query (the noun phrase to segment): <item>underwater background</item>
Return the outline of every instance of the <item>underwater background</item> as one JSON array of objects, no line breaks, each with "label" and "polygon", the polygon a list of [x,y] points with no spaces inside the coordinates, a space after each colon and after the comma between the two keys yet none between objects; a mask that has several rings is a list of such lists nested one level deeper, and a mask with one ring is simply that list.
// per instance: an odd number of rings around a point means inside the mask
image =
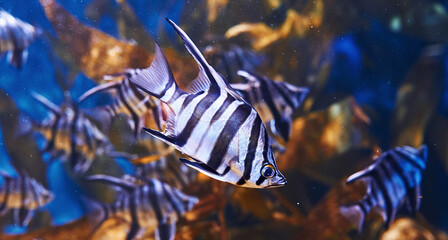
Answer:
[{"label": "underwater background", "polygon": [[[34,122],[42,122],[49,116],[48,110],[35,99],[36,92],[58,106],[75,105],[103,131],[101,122],[90,109],[113,102],[112,96],[102,92],[78,104],[78,100],[86,91],[106,82],[102,77],[123,72],[127,69],[149,67],[154,54],[154,41],[162,46],[179,86],[184,87],[199,74],[197,65],[165,18],[173,20],[190,36],[212,66],[232,83],[245,82],[236,72],[241,69],[310,89],[303,103],[294,113],[290,136],[287,142],[280,142],[285,149],[276,153],[277,165],[288,181],[286,186],[273,189],[250,189],[233,186],[199,174],[182,192],[200,199],[198,203],[177,222],[175,239],[448,239],[448,0],[409,1],[262,0],[163,0],[30,0],[24,1],[0,0],[0,8],[17,18],[34,26],[43,32],[27,47],[28,55],[21,68],[11,66],[5,56],[0,61],[0,170],[16,177],[18,169],[23,169],[54,194],[54,199],[37,211],[27,227],[14,224],[12,213],[1,216],[2,239],[126,239],[130,222],[115,220],[92,233],[90,202],[85,197],[112,204],[118,198],[113,189],[85,181],[65,165],[63,158],[43,150],[47,140],[40,134],[24,134]],[[405,207],[397,208],[396,219],[387,227],[378,211],[369,214],[360,230],[338,211],[340,206],[360,200],[367,190],[360,184],[346,185],[347,177],[369,166],[374,158],[391,149],[404,145],[416,148],[427,145],[427,161],[421,177],[420,208],[416,214],[409,214]],[[117,151],[136,155],[163,155],[158,149],[137,147],[125,116],[120,115],[104,133]],[[139,169],[125,156],[98,156],[85,175],[104,174],[120,177],[124,174],[135,175]],[[154,238],[154,228],[137,239]]]}]

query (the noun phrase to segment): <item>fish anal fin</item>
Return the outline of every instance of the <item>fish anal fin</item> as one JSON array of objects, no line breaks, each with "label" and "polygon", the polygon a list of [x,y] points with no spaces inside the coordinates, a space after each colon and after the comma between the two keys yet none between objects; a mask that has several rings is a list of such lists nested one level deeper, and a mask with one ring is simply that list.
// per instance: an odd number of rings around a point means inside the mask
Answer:
[{"label": "fish anal fin", "polygon": [[222,173],[220,173],[213,169],[211,167],[204,163],[197,160],[193,159],[193,161],[183,158],[179,158],[182,162],[188,166],[193,168],[207,175],[212,176],[213,176],[218,179],[220,178],[231,169],[229,165],[226,170]]}]

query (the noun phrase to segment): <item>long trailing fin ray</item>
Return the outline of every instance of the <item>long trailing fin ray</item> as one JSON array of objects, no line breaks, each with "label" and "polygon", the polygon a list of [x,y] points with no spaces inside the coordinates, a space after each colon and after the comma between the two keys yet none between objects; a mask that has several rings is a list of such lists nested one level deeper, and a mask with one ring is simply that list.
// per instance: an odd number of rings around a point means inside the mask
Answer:
[{"label": "long trailing fin ray", "polygon": [[198,170],[198,171],[212,175],[216,176],[218,179],[224,175],[226,173],[220,173],[213,169],[209,166],[206,164],[196,160],[192,161],[189,160],[184,158],[179,158],[180,162],[181,161],[188,166]]},{"label": "long trailing fin ray", "polygon": [[[155,55],[151,64],[148,68],[140,70],[135,70],[131,75],[129,79],[133,83],[140,88],[151,95],[152,95],[161,100],[167,102],[171,100],[171,98],[184,93],[178,86],[174,79],[171,69],[165,56],[160,46],[155,42]],[[165,94],[169,89],[173,83],[175,92],[170,96],[165,96]]]},{"label": "long trailing fin ray", "polygon": [[136,186],[135,185],[134,183],[118,178],[106,175],[102,175],[101,174],[97,175],[92,175],[85,178],[86,180],[91,181],[95,181],[105,183],[110,185],[119,187],[125,190],[130,191],[134,190]]},{"label": "long trailing fin ray", "polygon": [[121,81],[113,81],[115,82],[110,82],[99,85],[90,89],[81,95],[78,99],[78,103],[81,103],[92,95],[102,91],[106,91],[110,89],[118,87],[121,83]]},{"label": "long trailing fin ray", "polygon": [[168,144],[172,144],[176,145],[176,141],[175,138],[170,138],[172,137],[167,136],[162,133],[158,131],[153,130],[148,128],[143,128],[144,130],[153,136],[163,141]]},{"label": "long trailing fin ray", "polygon": [[182,39],[186,48],[194,58],[198,64],[200,72],[198,78],[202,80],[202,74],[205,78],[205,75],[210,84],[207,88],[213,88],[217,87],[225,90],[231,95],[235,98],[239,100],[247,103],[230,85],[226,80],[224,76],[223,76],[217,72],[208,64],[206,60],[202,54],[193,42],[184,31],[171,20],[167,18],[165,19],[173,26],[175,30]]},{"label": "long trailing fin ray", "polygon": [[62,113],[62,109],[58,106],[53,103],[46,98],[40,94],[37,94],[39,93],[32,91],[34,92],[31,92],[32,97],[42,104],[43,106],[53,113],[57,115],[61,115]]},{"label": "long trailing fin ray", "polygon": [[193,42],[185,32],[175,23],[171,20],[167,18],[166,19],[170,25],[172,25],[175,30],[182,39],[186,48],[194,58],[198,64],[199,68],[200,68],[200,72],[205,72],[201,74],[203,74],[207,77],[210,82],[210,87],[218,86],[222,88],[228,88],[228,84],[221,78],[216,78],[212,76],[212,72],[217,72],[208,64],[206,60],[202,54]]}]

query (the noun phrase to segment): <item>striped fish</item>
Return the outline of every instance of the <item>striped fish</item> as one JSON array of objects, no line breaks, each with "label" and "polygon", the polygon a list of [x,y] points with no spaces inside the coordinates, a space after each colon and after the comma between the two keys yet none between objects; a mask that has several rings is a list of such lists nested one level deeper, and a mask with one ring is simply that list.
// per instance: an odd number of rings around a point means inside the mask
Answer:
[{"label": "striped fish", "polygon": [[174,153],[170,153],[168,156],[164,157],[157,161],[155,161],[145,164],[136,164],[136,176],[143,178],[153,178],[166,183],[173,187],[181,190],[185,188],[195,180],[198,172],[190,168],[183,164],[178,159]]},{"label": "striped fish", "polygon": [[4,10],[0,9],[0,59],[4,53],[8,52],[8,62],[13,66],[20,68],[26,60],[27,56],[27,52],[26,48],[38,37],[39,31],[31,25],[18,19],[17,19]]},{"label": "striped fish", "polygon": [[256,110],[250,105],[235,91],[231,88],[223,76],[217,73],[206,61],[198,49],[186,34],[171,20],[167,19],[184,41],[186,47],[198,63],[200,70],[198,77],[190,83],[185,93],[176,83],[166,59],[160,47],[156,43],[156,50],[154,59],[149,68],[141,70],[135,70],[130,80],[144,91],[166,103],[170,108],[167,114],[165,131],[163,133],[150,129],[145,129],[152,135],[164,141],[191,158],[190,160],[180,158],[185,164],[215,179],[240,186],[258,188],[281,186],[286,185],[286,180],[277,168],[271,145],[271,140]]},{"label": "striped fish", "polygon": [[0,171],[0,174],[3,178],[3,183],[0,187],[0,215],[5,215],[10,209],[13,210],[13,214],[14,224],[20,226],[27,226],[34,215],[35,210],[47,204],[53,200],[54,195],[34,179],[29,177],[25,172],[18,171],[18,177],[12,177],[5,173]]},{"label": "striped fish", "polygon": [[111,152],[113,147],[106,136],[88,119],[79,111],[75,105],[67,106],[64,110],[57,106],[41,95],[34,93],[33,96],[37,101],[41,103],[52,113],[51,117],[46,119],[42,122],[38,123],[34,123],[33,130],[39,132],[46,140],[46,145],[42,151],[52,154],[52,159],[61,158],[69,163],[70,168],[76,173],[85,173],[90,167],[96,156]]},{"label": "striped fish", "polygon": [[238,71],[238,75],[239,75],[248,81],[247,83],[231,84],[232,88],[238,91],[258,112],[269,133],[276,139],[280,138],[285,142],[287,142],[291,133],[293,111],[300,107],[308,94],[309,90],[308,88],[297,87],[291,84],[272,80],[264,76],[254,74],[244,71]]},{"label": "striped fish", "polygon": [[92,113],[93,117],[98,116],[106,116],[99,120],[109,126],[113,117],[119,114],[123,114],[129,117],[129,124],[134,131],[135,136],[137,138],[143,126],[146,117],[150,117],[155,126],[158,130],[162,130],[163,121],[162,118],[162,110],[160,101],[153,97],[149,96],[138,90],[132,82],[127,78],[131,75],[124,73],[121,79],[112,81],[108,83],[102,84],[87,91],[79,99],[79,103],[93,95],[105,91],[111,93],[113,96],[113,104],[93,109]]},{"label": "striped fish", "polygon": [[120,188],[123,192],[114,204],[101,204],[102,217],[99,224],[112,217],[117,217],[125,220],[131,224],[131,226],[126,238],[128,240],[133,239],[138,236],[140,231],[150,231],[156,229],[155,235],[157,239],[174,239],[176,228],[176,223],[187,211],[191,210],[198,201],[196,197],[189,196],[163,182],[153,179],[137,179],[126,174],[122,179],[104,175],[95,175],[87,177],[87,180],[92,181],[102,182],[112,186]]},{"label": "striped fish", "polygon": [[204,55],[207,60],[209,60],[210,65],[214,67],[216,71],[222,73],[230,83],[234,83],[241,82],[241,77],[237,74],[238,70],[243,70],[251,72],[255,71],[257,67],[261,65],[265,59],[265,56],[259,53],[257,53],[251,50],[242,48],[236,45],[225,46],[221,45],[222,46],[207,46],[204,50]]},{"label": "striped fish", "polygon": [[408,209],[414,215],[419,208],[420,204],[420,185],[422,178],[422,171],[426,168],[427,156],[427,147],[423,146],[419,149],[415,149],[407,146],[395,148],[384,153],[377,158],[375,162],[365,169],[358,172],[350,176],[347,180],[347,184],[356,181],[364,181],[367,186],[367,192],[365,197],[359,201],[349,205],[340,207],[341,213],[356,223],[359,227],[359,231],[362,230],[364,219],[373,208],[379,209],[387,228],[393,220],[398,210],[405,201]]}]

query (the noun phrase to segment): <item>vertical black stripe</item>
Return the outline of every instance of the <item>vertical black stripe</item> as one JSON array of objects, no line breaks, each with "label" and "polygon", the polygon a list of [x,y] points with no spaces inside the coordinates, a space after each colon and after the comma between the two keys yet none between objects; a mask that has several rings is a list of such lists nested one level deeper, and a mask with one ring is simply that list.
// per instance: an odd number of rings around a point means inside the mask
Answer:
[{"label": "vertical black stripe", "polygon": [[151,205],[152,205],[157,218],[158,223],[162,222],[163,218],[159,202],[158,198],[158,194],[156,191],[155,187],[154,180],[150,179],[148,182],[148,194]]},{"label": "vertical black stripe", "polygon": [[[403,151],[396,150],[392,150],[396,153],[401,156],[402,156],[402,159],[408,162],[415,167],[421,171],[425,171],[424,170],[420,164],[415,161],[417,161],[416,158],[418,159],[422,159],[417,156],[413,155],[414,156],[409,156],[409,155],[402,152]],[[423,165],[425,165],[424,163]]]},{"label": "vertical black stripe", "polygon": [[10,186],[12,179],[8,177],[4,177],[5,184],[4,182],[5,189],[4,196],[4,201],[1,203],[0,208],[0,213],[2,213],[7,210],[7,207],[8,199],[10,195],[11,188]]},{"label": "vertical black stripe", "polygon": [[[168,185],[161,183],[161,184],[165,198],[167,199],[175,211],[179,219],[180,218],[182,217],[182,209],[178,206],[182,204],[177,200],[179,199],[175,199],[170,192],[169,193],[167,189]],[[173,191],[175,191],[174,189]]]},{"label": "vertical black stripe", "polygon": [[395,152],[393,152],[389,153],[393,156],[388,155],[388,161],[390,165],[399,176],[402,180],[405,185],[407,195],[411,205],[414,209],[412,209],[412,211],[416,210],[415,208],[417,205],[417,201],[418,201],[412,194],[412,189],[416,186],[411,186],[411,184],[406,176],[404,171],[400,165],[397,158],[402,158],[399,156],[395,155]]},{"label": "vertical black stripe", "polygon": [[[293,109],[297,108],[296,107],[294,103],[291,100],[292,97],[296,97],[296,95],[291,94],[287,89],[281,82],[276,82],[272,81],[272,84],[277,91],[281,96],[284,101]],[[300,99],[298,99],[299,104],[300,103]],[[300,95],[299,95],[300,97],[302,96]]]},{"label": "vertical black stripe", "polygon": [[218,110],[213,116],[211,120],[210,125],[212,124],[221,117],[221,116],[231,103],[233,103],[235,100],[229,93],[223,103]]},{"label": "vertical black stripe", "polygon": [[[267,161],[268,157],[267,154],[270,146],[269,143],[269,137],[266,131],[264,131],[264,143],[263,156],[263,160],[262,167],[270,162]],[[256,182],[256,185],[261,185],[266,179],[260,172],[260,176],[259,178]],[[275,165],[275,160],[274,163]]]},{"label": "vertical black stripe", "polygon": [[138,136],[139,128],[138,130],[139,117],[128,103],[127,103],[124,90],[121,86],[121,88],[119,88],[118,95],[120,99],[123,103],[130,113],[134,123],[134,136],[136,137]]},{"label": "vertical black stripe", "polygon": [[252,164],[254,160],[258,144],[260,132],[260,128],[262,123],[260,118],[257,116],[254,122],[251,132],[248,146],[246,156],[244,160],[244,171],[243,175],[239,181],[238,180],[237,185],[241,185],[245,183],[247,181],[246,180],[250,179],[252,168]]},{"label": "vertical black stripe", "polygon": [[389,223],[391,215],[392,215],[393,209],[392,203],[390,198],[388,197],[389,195],[387,188],[384,184],[384,181],[379,174],[378,169],[371,171],[371,175],[372,179],[378,186],[379,187],[378,192],[373,193],[376,194],[382,194],[385,204],[386,220],[386,225]]},{"label": "vertical black stripe", "polygon": [[58,131],[58,129],[59,121],[61,120],[61,116],[57,114],[55,114],[55,119],[52,126],[51,127],[51,135],[49,140],[45,148],[44,149],[45,152],[51,151],[54,147],[56,135]]},{"label": "vertical black stripe", "polygon": [[220,133],[218,139],[220,140],[216,142],[210,155],[210,158],[207,164],[210,167],[216,171],[222,163],[224,159],[223,159],[227,151],[232,140],[238,132],[241,126],[246,120],[249,116],[252,110],[251,106],[246,104],[241,104],[243,105],[239,105],[228,119],[223,129]]},{"label": "vertical black stripe", "polygon": [[282,118],[276,107],[272,97],[271,92],[273,90],[269,89],[269,88],[267,84],[264,80],[260,80],[260,88],[261,92],[263,95],[262,97],[257,99],[258,102],[264,101],[268,106],[270,110],[273,115],[275,120],[279,120]]},{"label": "vertical black stripe", "polygon": [[220,95],[219,91],[211,91],[213,90],[209,91],[205,97],[201,99],[195,107],[193,112],[182,131],[176,138],[176,144],[181,147],[185,145],[192,132],[202,116],[205,112],[216,100]]}]

